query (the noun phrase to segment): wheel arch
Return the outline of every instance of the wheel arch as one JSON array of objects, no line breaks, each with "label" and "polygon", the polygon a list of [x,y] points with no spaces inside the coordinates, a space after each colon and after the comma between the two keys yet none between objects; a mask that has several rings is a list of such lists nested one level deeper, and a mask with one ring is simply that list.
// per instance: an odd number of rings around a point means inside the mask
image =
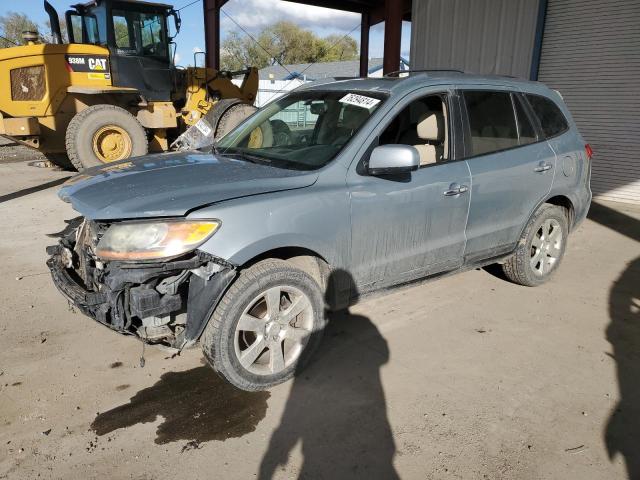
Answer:
[{"label": "wheel arch", "polygon": [[309,248],[297,246],[285,246],[270,249],[255,255],[244,263],[240,268],[245,269],[260,261],[272,258],[288,261],[308,274],[317,281],[319,286],[324,291],[331,267],[327,260],[319,253]]},{"label": "wheel arch", "polygon": [[569,226],[569,231],[572,230],[575,218],[575,208],[573,203],[569,197],[565,195],[555,195],[545,200],[544,203],[554,205],[563,208],[567,217],[567,221]]}]

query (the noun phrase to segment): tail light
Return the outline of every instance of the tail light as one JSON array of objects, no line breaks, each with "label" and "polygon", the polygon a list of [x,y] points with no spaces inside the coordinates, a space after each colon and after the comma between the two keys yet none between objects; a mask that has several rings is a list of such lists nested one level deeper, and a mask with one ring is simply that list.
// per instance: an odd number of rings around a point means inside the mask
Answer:
[{"label": "tail light", "polygon": [[593,151],[592,147],[588,144],[585,144],[585,152],[588,159],[589,160],[591,160],[593,155]]}]

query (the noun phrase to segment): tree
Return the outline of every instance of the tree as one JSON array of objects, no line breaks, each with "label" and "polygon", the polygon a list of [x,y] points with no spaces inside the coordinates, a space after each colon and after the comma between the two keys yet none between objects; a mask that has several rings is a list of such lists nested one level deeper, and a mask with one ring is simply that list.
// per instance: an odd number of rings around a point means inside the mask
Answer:
[{"label": "tree", "polygon": [[335,61],[354,60],[359,58],[359,45],[356,40],[349,36],[344,37],[336,34],[325,37],[323,40],[327,45],[325,46],[326,52],[325,56],[323,57],[323,61]]},{"label": "tree", "polygon": [[[23,45],[26,43],[22,37],[22,32],[27,31],[34,31],[39,33],[39,42],[44,43],[53,43],[54,40],[52,35],[49,20],[45,23],[44,27],[40,27],[38,24],[31,20],[24,13],[8,12],[6,15],[0,16],[0,35],[5,38],[0,38],[0,48],[4,48],[13,47],[17,45]],[[67,38],[66,29],[66,24],[62,18],[60,24],[63,41]]]},{"label": "tree", "polygon": [[22,13],[9,12],[5,15],[0,16],[0,28],[2,31],[0,34],[5,38],[0,38],[0,47],[3,48],[12,47],[18,45],[22,45],[26,43],[22,38],[22,31],[38,31],[38,25]]},{"label": "tree", "polygon": [[242,35],[237,32],[231,32],[222,44],[221,53],[221,62],[223,69],[236,70],[249,66],[260,68],[277,63],[285,65],[289,64],[349,60],[358,58],[358,43],[351,37],[342,38],[338,35],[330,35],[324,38],[319,37],[311,31],[303,29],[291,22],[281,21],[264,29],[256,38],[257,43],[246,35]]}]

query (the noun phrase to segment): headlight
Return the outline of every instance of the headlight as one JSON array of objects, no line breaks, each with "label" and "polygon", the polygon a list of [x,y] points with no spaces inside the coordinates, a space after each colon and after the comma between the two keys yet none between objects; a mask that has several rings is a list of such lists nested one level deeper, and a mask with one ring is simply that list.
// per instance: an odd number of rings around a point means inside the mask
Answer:
[{"label": "headlight", "polygon": [[106,260],[143,260],[158,259],[177,256],[195,249],[210,237],[221,226],[218,221],[158,221],[114,224],[110,226],[98,243],[96,254],[99,258]]}]

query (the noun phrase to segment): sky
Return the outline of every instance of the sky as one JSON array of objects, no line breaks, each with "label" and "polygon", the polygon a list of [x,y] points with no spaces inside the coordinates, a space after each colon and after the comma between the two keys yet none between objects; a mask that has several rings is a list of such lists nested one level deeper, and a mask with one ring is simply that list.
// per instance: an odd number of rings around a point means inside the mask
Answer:
[{"label": "sky", "polygon": [[[267,26],[281,20],[288,20],[321,36],[332,34],[350,35],[360,43],[360,14],[345,12],[298,4],[280,0],[229,0],[222,10],[221,19],[221,36],[223,40],[229,32],[236,31],[244,35],[229,17],[254,36]],[[202,0],[181,10],[182,30],[175,40],[178,45],[176,63],[182,65],[193,64],[193,56],[195,52],[204,50],[204,36]],[[22,12],[43,26],[48,18],[43,8],[43,0],[23,0],[19,2],[11,2],[7,0],[0,0],[0,16],[12,11]],[[378,24],[370,29],[369,57],[374,58],[381,58],[383,52],[384,24]],[[403,22],[402,37],[402,56],[409,59],[411,22]],[[76,3],[80,0],[48,0],[57,9],[61,19],[71,3]],[[174,7],[179,8],[189,4],[194,0],[175,0]],[[165,3],[171,3],[171,0],[161,0]],[[197,61],[203,60],[201,55]]]}]

